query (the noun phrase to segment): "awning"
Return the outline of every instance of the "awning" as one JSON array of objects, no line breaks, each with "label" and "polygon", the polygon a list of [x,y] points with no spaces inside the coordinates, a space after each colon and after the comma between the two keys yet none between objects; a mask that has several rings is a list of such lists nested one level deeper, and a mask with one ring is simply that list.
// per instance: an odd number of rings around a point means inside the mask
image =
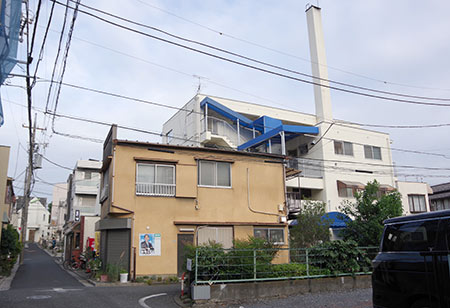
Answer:
[{"label": "awning", "polygon": [[338,180],[338,183],[341,183],[345,185],[346,186],[351,187],[355,187],[359,188],[364,189],[365,185],[359,182],[347,181]]},{"label": "awning", "polygon": [[344,228],[346,227],[348,222],[352,220],[345,214],[338,212],[329,212],[322,216],[322,221],[331,221],[330,228]]},{"label": "awning", "polygon": [[396,188],[390,185],[386,184],[380,184],[379,187],[381,190],[392,191],[396,189]]}]

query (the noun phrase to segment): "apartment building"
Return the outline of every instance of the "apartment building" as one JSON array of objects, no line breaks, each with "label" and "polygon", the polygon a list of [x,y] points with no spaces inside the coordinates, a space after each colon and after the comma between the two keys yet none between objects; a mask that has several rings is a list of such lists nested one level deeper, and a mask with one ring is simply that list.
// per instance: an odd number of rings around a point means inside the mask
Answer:
[{"label": "apartment building", "polygon": [[0,145],[0,217],[1,221],[0,226],[0,239],[3,227],[11,222],[11,218],[12,206],[15,200],[13,185],[12,186],[13,179],[7,176],[8,170],[10,147],[6,146]]},{"label": "apartment building", "polygon": [[65,255],[66,259],[70,259],[73,254],[76,257],[85,250],[87,245],[93,248],[93,242],[95,238],[95,223],[100,219],[100,210],[99,195],[101,162],[96,160],[78,160],[73,172],[69,176],[67,182],[67,196],[66,201],[67,207],[66,220],[63,227],[63,231],[65,238]]},{"label": "apartment building", "polygon": [[[327,81],[328,77],[320,13],[320,8],[311,5],[307,10],[307,16],[313,77],[317,77],[314,87],[315,105],[316,114],[312,114],[272,107],[204,94],[197,94],[167,121],[163,126],[163,143],[175,145],[229,148],[239,151],[271,153],[290,156],[288,166],[301,170],[300,174],[287,180],[287,201],[291,213],[296,214],[305,200],[325,201],[327,212],[337,211],[344,200],[354,200],[354,193],[363,189],[368,182],[376,180],[380,185],[380,193],[384,193],[407,186],[397,187],[391,150],[391,141],[387,133],[367,129],[355,124],[333,118],[330,94]],[[421,191],[426,190],[426,183],[417,183]],[[409,212],[409,204],[404,202],[404,213]]]},{"label": "apartment building", "polygon": [[[45,240],[49,239],[50,232],[49,227],[49,220],[50,214],[46,207],[47,200],[48,199],[44,198],[32,197],[28,205],[27,227],[25,239],[28,242],[34,242],[41,243]],[[19,196],[14,210],[12,216],[12,223],[14,227],[18,230],[20,230],[22,219],[22,212],[24,205],[24,196]]]},{"label": "apartment building", "polygon": [[113,126],[104,144],[103,165],[102,170],[101,219],[96,225],[96,230],[101,232],[100,254],[104,264],[119,264],[133,275],[180,275],[183,269],[184,247],[188,244],[204,244],[211,240],[220,243],[226,248],[232,247],[234,239],[246,239],[250,236],[263,237],[281,247],[287,247],[288,241],[285,200],[285,169],[280,155],[198,147],[156,144],[135,141],[117,140],[116,127]]}]

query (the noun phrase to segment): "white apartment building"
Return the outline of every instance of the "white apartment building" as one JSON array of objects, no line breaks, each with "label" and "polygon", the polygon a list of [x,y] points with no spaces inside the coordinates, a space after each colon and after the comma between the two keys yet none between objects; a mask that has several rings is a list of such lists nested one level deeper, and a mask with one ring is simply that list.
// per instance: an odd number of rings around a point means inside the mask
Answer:
[{"label": "white apartment building", "polygon": [[88,239],[95,239],[95,223],[99,220],[100,216],[99,190],[100,186],[100,172],[102,165],[102,161],[92,160],[78,160],[73,173],[69,175],[67,183],[67,197],[66,201],[67,205],[66,221],[63,227],[63,231],[65,239],[65,256],[68,260],[73,255],[77,256],[85,250]]},{"label": "white apartment building", "polygon": [[[387,133],[367,129],[332,117],[332,110],[329,88],[314,85],[316,114],[310,114],[202,94],[196,95],[163,125],[163,143],[193,146],[226,147],[244,151],[252,151],[276,153],[292,157],[287,170],[293,174],[286,182],[288,207],[291,213],[296,213],[304,200],[315,200],[325,202],[328,212],[339,211],[339,207],[344,200],[354,200],[354,193],[364,188],[367,182],[375,180],[380,184],[380,194],[396,189],[405,195],[407,201],[410,194],[421,195],[427,200],[428,185],[423,183],[412,185],[397,185],[395,176],[391,151],[391,141]],[[307,15],[313,76],[319,78],[314,81],[328,86],[328,77],[320,13],[320,9],[311,5],[307,10]],[[410,213],[410,205],[404,201],[404,213]],[[301,173],[291,172],[299,169]],[[402,192],[403,187],[408,191]]]},{"label": "white apartment building", "polygon": [[[41,203],[40,199],[35,197],[30,200],[28,208],[27,226],[27,230],[25,240],[31,242],[37,242],[42,243],[43,240],[48,240],[49,232],[49,218],[50,214],[44,205]],[[14,217],[15,216],[13,225],[18,229],[21,225],[22,209],[21,209],[14,213]]]}]

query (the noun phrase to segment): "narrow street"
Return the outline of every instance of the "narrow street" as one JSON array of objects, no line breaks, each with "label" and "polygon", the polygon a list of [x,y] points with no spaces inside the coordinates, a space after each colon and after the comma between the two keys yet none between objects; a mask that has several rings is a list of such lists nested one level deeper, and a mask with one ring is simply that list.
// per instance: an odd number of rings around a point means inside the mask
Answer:
[{"label": "narrow street", "polygon": [[84,285],[63,269],[47,254],[35,244],[31,244],[25,250],[24,264],[19,268],[9,290],[0,292],[0,307],[10,308],[33,307],[63,307],[67,308],[84,307],[94,307],[98,308],[109,307],[146,307],[139,304],[140,299],[151,295],[165,293],[165,295],[146,299],[142,302],[152,308],[159,307],[178,307],[173,300],[174,295],[179,292],[179,285],[133,286],[90,287]]}]

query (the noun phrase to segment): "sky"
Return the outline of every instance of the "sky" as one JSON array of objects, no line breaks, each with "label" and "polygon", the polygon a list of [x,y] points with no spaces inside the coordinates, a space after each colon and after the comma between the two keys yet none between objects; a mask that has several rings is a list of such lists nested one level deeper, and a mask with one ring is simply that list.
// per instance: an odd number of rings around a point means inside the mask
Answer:
[{"label": "sky", "polygon": [[[112,26],[79,12],[75,23],[64,75],[64,82],[164,104],[181,107],[198,92],[199,85],[202,93],[314,114],[313,86],[262,73],[209,57]],[[449,2],[445,1],[340,1],[322,0],[318,3],[322,10],[322,18],[327,58],[329,79],[375,89],[420,96],[450,98],[450,35]],[[199,41],[277,65],[310,74],[311,70],[305,9],[308,1],[248,1],[215,0],[211,1],[141,0],[112,1],[102,0],[81,0],[84,4],[191,39]],[[60,118],[52,119],[41,112],[48,105],[53,110],[55,103],[54,88],[47,105],[48,82],[39,80],[33,90],[33,105],[37,114],[37,127],[48,129],[37,133],[41,153],[48,159],[72,169],[78,159],[102,159],[102,142],[110,129],[106,126]],[[133,127],[161,133],[163,123],[174,114],[174,110],[62,86],[57,107],[57,113]],[[367,124],[398,125],[422,125],[450,123],[450,107],[412,105],[331,91],[333,118]],[[8,175],[15,178],[16,194],[22,194],[24,171],[27,163],[28,131],[21,126],[27,124],[25,80],[19,77],[12,77],[0,89],[6,123],[0,129],[0,144],[11,146]],[[397,165],[448,168],[450,159],[449,126],[436,128],[406,129],[376,128],[391,135],[392,148],[439,154],[443,155],[417,154],[393,150],[393,159]],[[64,7],[56,5],[37,77],[51,79],[64,17]],[[33,196],[51,197],[52,183],[66,182],[70,171],[51,164],[44,160],[42,169],[36,171]],[[449,171],[413,169],[409,177],[400,176],[398,180],[425,181],[433,185],[449,181]],[[53,2],[43,1],[37,27],[32,67],[33,72]],[[159,136],[119,130],[119,138],[144,141],[161,142]],[[26,60],[26,46],[24,42],[19,47],[18,60]],[[161,33],[127,24],[150,34],[168,38]],[[24,65],[18,65],[12,73],[24,75]],[[56,77],[62,72],[61,53],[56,70]],[[36,13],[37,1],[31,0],[30,11]],[[66,25],[62,47],[64,51],[68,30]],[[69,10],[68,25],[73,17]]]}]

